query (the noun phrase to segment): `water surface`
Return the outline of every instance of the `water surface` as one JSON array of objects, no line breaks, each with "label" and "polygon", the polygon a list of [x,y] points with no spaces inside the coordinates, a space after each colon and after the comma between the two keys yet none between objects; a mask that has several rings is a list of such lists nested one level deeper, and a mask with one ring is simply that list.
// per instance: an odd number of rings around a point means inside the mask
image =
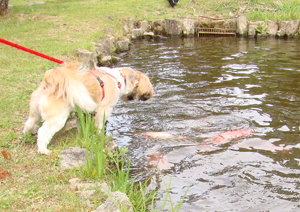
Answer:
[{"label": "water surface", "polygon": [[[174,39],[149,41],[145,40],[134,42],[128,55],[117,66],[129,66],[148,74],[154,87],[155,95],[149,101],[124,103],[120,102],[109,119],[108,130],[121,145],[129,147],[129,154],[132,160],[134,174],[144,172],[143,178],[154,175],[151,185],[162,187],[161,197],[163,197],[165,184],[169,184],[171,178],[171,195],[174,202],[178,201],[189,187],[181,211],[300,211],[300,149],[294,148],[289,151],[277,151],[273,147],[283,148],[300,144],[300,62],[300,40],[269,39],[251,40],[240,38],[204,38]],[[225,131],[236,129],[252,129],[256,132],[248,136],[233,140],[226,144],[205,149],[204,142]],[[166,140],[145,138],[140,134],[148,132],[167,132],[175,135],[175,138]],[[163,161],[153,161],[150,156],[158,153],[163,157]],[[183,136],[187,139],[176,139],[177,135]]]}]

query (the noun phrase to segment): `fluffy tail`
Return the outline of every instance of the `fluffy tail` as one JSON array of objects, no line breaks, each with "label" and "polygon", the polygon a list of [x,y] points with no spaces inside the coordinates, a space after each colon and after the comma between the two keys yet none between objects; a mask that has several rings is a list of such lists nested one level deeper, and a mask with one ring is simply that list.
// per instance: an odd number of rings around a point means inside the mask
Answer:
[{"label": "fluffy tail", "polygon": [[72,106],[74,108],[76,104],[82,109],[88,112],[92,112],[96,109],[97,105],[94,101],[90,96],[89,93],[81,81],[79,76],[77,72],[79,64],[75,63],[65,64],[63,66],[53,69],[51,69],[46,72],[42,83],[44,83],[44,89],[47,90],[47,95],[52,95],[56,98],[62,98],[67,101],[68,105]]}]

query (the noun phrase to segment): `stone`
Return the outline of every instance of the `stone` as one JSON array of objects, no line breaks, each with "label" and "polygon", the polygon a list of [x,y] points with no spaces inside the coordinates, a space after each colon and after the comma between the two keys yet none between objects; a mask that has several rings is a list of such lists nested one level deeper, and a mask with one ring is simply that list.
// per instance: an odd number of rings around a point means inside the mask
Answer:
[{"label": "stone", "polygon": [[107,150],[110,152],[115,152],[119,150],[119,146],[117,142],[113,140],[112,140],[108,142],[107,145]]},{"label": "stone", "polygon": [[184,19],[182,24],[183,26],[182,25],[183,31],[183,35],[189,37],[193,37],[195,33],[195,25],[194,20],[190,19]]},{"label": "stone", "polygon": [[120,61],[122,59],[116,56],[112,56],[111,62],[114,63],[116,63]]},{"label": "stone", "polygon": [[248,36],[253,38],[254,37],[257,35],[266,35],[267,29],[267,27],[264,21],[257,21],[255,22],[249,22],[248,25]]},{"label": "stone", "polygon": [[147,31],[148,31],[149,27],[149,25],[148,21],[144,21],[146,20],[142,21],[139,22],[140,28],[141,29],[143,33]]},{"label": "stone", "polygon": [[99,66],[110,66],[112,63],[112,56],[108,55],[104,56],[103,56],[99,58],[98,63]]},{"label": "stone", "polygon": [[82,62],[83,64],[82,66],[88,69],[92,69],[95,68],[97,60],[96,55],[96,53],[94,52],[89,51],[85,49],[79,49],[77,50],[78,56]]},{"label": "stone", "polygon": [[100,190],[100,192],[104,193],[108,193],[110,192],[110,188],[108,186],[105,182],[101,182],[91,183],[82,182],[81,179],[77,178],[73,178],[69,180],[70,185],[70,189],[76,191],[92,190],[96,190],[96,188]]},{"label": "stone", "polygon": [[158,39],[165,40],[169,38],[161,35],[157,35],[153,38]]},{"label": "stone", "polygon": [[278,26],[277,22],[276,22],[272,20],[268,20],[267,25],[267,33],[272,36],[276,36],[276,34],[277,36]]},{"label": "stone", "polygon": [[83,199],[88,199],[93,196],[94,196],[94,195],[96,191],[97,190],[79,190],[75,192],[77,193],[76,194],[80,195]]},{"label": "stone", "polygon": [[181,33],[182,35],[182,25],[180,21],[167,19],[165,21],[165,28],[166,34],[171,36],[172,37],[176,37],[180,35]]},{"label": "stone", "polygon": [[143,36],[143,31],[140,29],[133,29],[132,32],[132,39],[142,38]]},{"label": "stone", "polygon": [[111,39],[107,37],[104,37],[100,38],[100,40],[103,46],[103,54],[106,55],[111,55],[111,48],[112,50],[111,43]]},{"label": "stone", "polygon": [[163,34],[165,30],[165,20],[161,19],[157,19],[159,20],[155,20],[151,22],[150,23],[150,31],[151,29],[154,33],[155,34]]},{"label": "stone", "polygon": [[110,194],[106,201],[95,210],[92,212],[120,212],[119,207],[121,210],[122,211],[133,212],[133,208],[129,199],[125,194],[119,191],[117,191]]},{"label": "stone", "polygon": [[126,23],[123,27],[124,30],[127,35],[130,31],[129,28],[127,24]]},{"label": "stone", "polygon": [[256,35],[256,25],[250,24],[249,23],[248,30],[248,36],[252,38]]},{"label": "stone", "polygon": [[94,52],[95,52],[97,56],[102,55],[104,51],[104,48],[102,43],[94,43],[95,47],[94,48]]},{"label": "stone", "polygon": [[66,122],[65,127],[64,125],[63,129],[60,130],[60,133],[64,133],[71,130],[75,129],[78,130],[79,128],[79,121],[77,117],[76,116],[69,118]]},{"label": "stone", "polygon": [[238,16],[237,23],[237,34],[244,35],[248,34],[247,33],[248,25],[247,20],[245,16],[240,16],[239,18]]},{"label": "stone", "polygon": [[128,51],[129,49],[129,45],[130,41],[128,39],[124,40],[118,41],[116,45],[117,45],[117,49],[121,52]]},{"label": "stone", "polygon": [[286,21],[288,22],[287,25],[286,34],[290,36],[293,35],[295,35],[298,31],[299,27],[299,23],[300,21],[298,20],[289,20],[291,21]]},{"label": "stone", "polygon": [[153,38],[155,36],[154,32],[144,32],[143,36],[147,38]]},{"label": "stone", "polygon": [[128,25],[129,31],[130,33],[134,28],[135,30],[135,19],[134,18],[130,18],[128,21]]},{"label": "stone", "polygon": [[278,36],[284,36],[286,35],[291,36],[296,34],[299,28],[299,23],[300,21],[298,20],[292,20],[288,21],[281,21],[279,24],[279,31],[277,33]]},{"label": "stone", "polygon": [[60,166],[62,170],[74,168],[76,168],[84,164],[85,164],[86,158],[86,149],[78,147],[70,147],[60,152]]}]

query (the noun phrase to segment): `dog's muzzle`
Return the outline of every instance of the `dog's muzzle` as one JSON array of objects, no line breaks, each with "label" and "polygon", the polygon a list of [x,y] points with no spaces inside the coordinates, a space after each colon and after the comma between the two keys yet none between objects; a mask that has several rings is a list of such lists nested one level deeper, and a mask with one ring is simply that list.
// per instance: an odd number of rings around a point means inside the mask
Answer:
[{"label": "dog's muzzle", "polygon": [[150,94],[144,94],[140,96],[139,99],[139,100],[144,101],[146,101],[152,97],[152,95]]}]

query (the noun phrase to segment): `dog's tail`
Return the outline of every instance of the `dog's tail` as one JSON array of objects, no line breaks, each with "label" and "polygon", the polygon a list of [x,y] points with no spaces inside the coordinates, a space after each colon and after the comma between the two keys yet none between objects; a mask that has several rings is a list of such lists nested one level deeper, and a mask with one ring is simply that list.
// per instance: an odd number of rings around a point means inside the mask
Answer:
[{"label": "dog's tail", "polygon": [[44,89],[47,90],[47,95],[51,95],[57,98],[63,98],[67,103],[69,105],[74,108],[76,104],[82,109],[88,112],[92,112],[96,109],[97,105],[94,100],[90,96],[88,91],[83,84],[80,79],[80,77],[77,72],[79,64],[75,63],[65,64],[63,66],[53,69],[48,70],[45,74],[43,81],[44,85]]}]

